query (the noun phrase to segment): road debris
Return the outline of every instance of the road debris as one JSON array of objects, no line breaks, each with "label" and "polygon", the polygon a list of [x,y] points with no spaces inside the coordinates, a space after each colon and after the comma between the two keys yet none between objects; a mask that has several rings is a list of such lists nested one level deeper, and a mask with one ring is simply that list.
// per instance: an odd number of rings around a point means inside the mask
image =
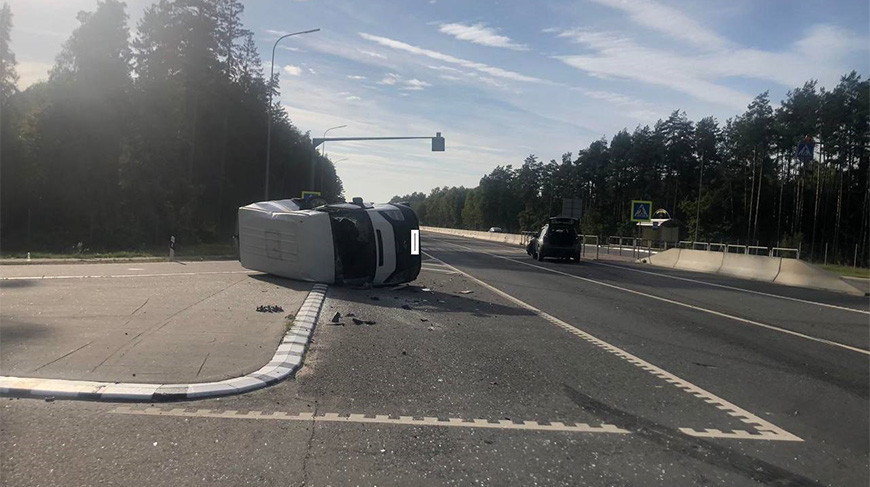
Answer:
[{"label": "road debris", "polygon": [[331,319],[332,322],[335,323],[339,323],[341,319],[341,314],[340,312],[336,312]]},{"label": "road debris", "polygon": [[356,325],[360,325],[364,324],[364,321],[356,318],[352,318],[353,323]]},{"label": "road debris", "polygon": [[471,290],[462,290],[461,292],[460,290],[460,294],[470,294],[474,292]]},{"label": "road debris", "polygon": [[257,313],[258,312],[266,312],[271,313],[284,312],[283,308],[277,305],[261,305],[256,308]]},{"label": "road debris", "polygon": [[412,309],[408,304],[404,304],[400,307],[407,310],[411,310]]}]

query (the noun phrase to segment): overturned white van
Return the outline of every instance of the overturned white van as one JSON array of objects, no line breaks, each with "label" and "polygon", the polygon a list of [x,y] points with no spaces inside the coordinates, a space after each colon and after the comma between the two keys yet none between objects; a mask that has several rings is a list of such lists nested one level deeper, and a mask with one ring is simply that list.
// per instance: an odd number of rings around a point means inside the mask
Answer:
[{"label": "overturned white van", "polygon": [[412,231],[420,232],[416,215],[410,207],[400,204],[366,205],[360,202],[325,205],[305,210],[306,202],[296,199],[256,202],[239,208],[238,217],[239,258],[242,265],[246,268],[293,279],[325,283],[352,284],[371,283],[376,285],[397,284],[413,281],[419,275],[421,264],[418,242],[414,242],[414,248],[412,253]]}]

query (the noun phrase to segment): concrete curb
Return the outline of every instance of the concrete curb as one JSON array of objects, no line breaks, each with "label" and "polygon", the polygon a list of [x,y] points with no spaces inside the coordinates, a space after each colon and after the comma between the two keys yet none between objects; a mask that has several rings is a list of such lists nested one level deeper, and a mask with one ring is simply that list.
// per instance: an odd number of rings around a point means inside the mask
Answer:
[{"label": "concrete curb", "polygon": [[216,382],[181,384],[120,383],[0,376],[0,397],[46,397],[95,401],[134,402],[158,402],[200,399],[238,394],[264,388],[292,376],[300,367],[318,319],[328,287],[322,284],[315,284],[295,317],[293,327],[285,334],[271,361],[258,370],[243,376]]},{"label": "concrete curb", "polygon": [[81,264],[118,263],[141,263],[164,262],[193,262],[223,260],[238,260],[237,255],[227,254],[221,255],[185,256],[178,256],[174,261],[170,261],[167,257],[153,257],[99,258],[77,258],[73,257],[67,258],[36,258],[29,260],[22,258],[8,258],[0,259],[0,265],[28,265]]}]

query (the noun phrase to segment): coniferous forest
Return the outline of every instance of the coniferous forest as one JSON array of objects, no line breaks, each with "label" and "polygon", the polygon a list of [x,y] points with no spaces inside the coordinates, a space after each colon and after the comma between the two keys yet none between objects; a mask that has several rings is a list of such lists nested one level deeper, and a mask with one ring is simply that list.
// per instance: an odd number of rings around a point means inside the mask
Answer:
[{"label": "coniferous forest", "polygon": [[[308,133],[301,133],[278,105],[278,78],[267,79],[251,32],[240,22],[244,4],[239,0],[161,0],[148,7],[137,26],[129,26],[125,4],[116,0],[101,0],[93,12],[79,12],[78,26],[65,42],[46,80],[18,91],[15,55],[8,45],[15,18],[7,4],[0,13],[0,80],[2,91],[0,235],[4,249],[36,249],[62,251],[81,241],[90,249],[133,249],[167,244],[171,234],[186,243],[231,241],[238,206],[264,199],[267,115],[272,118],[270,199],[298,197],[310,179],[313,149]],[[318,157],[316,175],[326,198],[333,201],[342,195],[342,185],[330,161]],[[274,103],[269,107],[270,89]]]},{"label": "coniferous forest", "polygon": [[[569,152],[548,162],[530,154],[521,164],[496,167],[490,174],[483,176],[477,188],[443,187],[424,193],[398,195],[392,200],[410,202],[426,225],[485,230],[495,225],[509,231],[538,230],[548,216],[560,214],[562,198],[581,198],[583,206],[582,232],[586,234],[635,236],[635,229],[629,215],[631,199],[652,200],[654,209],[662,208],[683,224],[683,234],[688,240],[802,248],[802,256],[820,259],[827,243],[829,262],[852,262],[857,244],[858,264],[867,266],[870,231],[870,174],[868,168],[870,153],[870,83],[854,72],[844,75],[836,86],[829,89],[812,80],[790,91],[775,109],[767,92],[757,96],[742,114],[721,122],[709,116],[694,123],[680,109],[656,123],[618,132],[611,140],[596,140],[575,155]],[[797,144],[810,136],[815,143],[814,158],[803,161],[796,156]]]}]

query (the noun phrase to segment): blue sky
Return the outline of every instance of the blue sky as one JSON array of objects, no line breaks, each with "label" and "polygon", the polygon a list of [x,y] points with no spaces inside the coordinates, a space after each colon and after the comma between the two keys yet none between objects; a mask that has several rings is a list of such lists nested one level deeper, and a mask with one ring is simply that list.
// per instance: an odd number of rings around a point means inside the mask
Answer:
[{"label": "blue sky", "polygon": [[[273,40],[283,33],[320,27],[321,32],[284,39],[276,52],[275,70],[281,73],[281,101],[295,125],[319,138],[331,126],[346,125],[329,136],[428,136],[442,131],[448,145],[445,153],[430,153],[428,141],[331,143],[326,148],[344,182],[347,196],[363,196],[366,200],[383,201],[394,195],[453,185],[476,186],[481,176],[499,164],[519,164],[531,153],[546,161],[580,149],[602,136],[611,137],[620,129],[653,123],[678,108],[695,120],[711,115],[722,121],[741,112],[757,93],[768,90],[775,105],[793,88],[809,79],[818,79],[822,86],[833,87],[841,75],[855,69],[865,78],[870,72],[870,3],[863,1],[701,1],[697,2],[596,0],[570,1],[446,1],[250,0],[243,19],[254,33],[267,72]],[[19,60],[20,89],[45,76],[63,42],[76,25],[75,12],[94,8],[96,0],[11,0],[15,25],[11,44]],[[127,1],[132,27],[150,0]]]}]

